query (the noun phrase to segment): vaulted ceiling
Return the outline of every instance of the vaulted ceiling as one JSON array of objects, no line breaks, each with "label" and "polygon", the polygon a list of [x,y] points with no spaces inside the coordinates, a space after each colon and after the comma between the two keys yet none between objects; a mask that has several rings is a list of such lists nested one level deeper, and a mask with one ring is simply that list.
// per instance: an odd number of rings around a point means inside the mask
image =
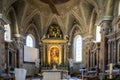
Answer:
[{"label": "vaulted ceiling", "polygon": [[17,25],[20,30],[21,33],[24,32],[25,28],[26,30],[28,25],[29,26],[30,23],[33,23],[37,28],[35,29],[39,30],[38,33],[41,37],[42,36],[46,33],[48,27],[51,23],[55,23],[59,25],[60,26],[62,30],[64,35],[69,34],[71,33],[74,24],[77,23],[79,28],[79,33],[83,36],[90,35],[94,36],[95,34],[96,25],[95,25],[100,18],[102,16],[105,9],[105,5],[106,1],[104,0],[2,0],[2,3],[3,7],[1,12],[5,13],[8,18],[12,20],[13,19],[17,21],[15,22],[10,22],[15,25],[12,26],[16,26]]}]

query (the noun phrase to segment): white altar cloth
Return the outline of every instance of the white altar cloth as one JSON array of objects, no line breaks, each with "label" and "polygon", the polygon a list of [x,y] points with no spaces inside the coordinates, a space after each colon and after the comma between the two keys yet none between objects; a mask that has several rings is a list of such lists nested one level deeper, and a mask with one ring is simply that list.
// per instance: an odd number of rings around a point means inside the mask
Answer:
[{"label": "white altar cloth", "polygon": [[42,70],[43,74],[43,80],[61,80],[65,75],[66,73],[66,77],[68,75],[68,71],[66,70]]}]

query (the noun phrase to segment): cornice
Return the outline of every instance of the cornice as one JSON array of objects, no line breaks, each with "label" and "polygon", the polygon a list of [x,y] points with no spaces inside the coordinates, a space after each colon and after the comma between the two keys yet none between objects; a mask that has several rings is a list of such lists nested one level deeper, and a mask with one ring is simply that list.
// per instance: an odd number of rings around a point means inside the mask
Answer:
[{"label": "cornice", "polygon": [[105,21],[112,21],[113,20],[113,16],[104,16],[96,22],[96,25],[99,26]]},{"label": "cornice", "polygon": [[68,42],[68,40],[60,39],[44,39],[43,38],[42,43],[50,43],[48,44],[53,43],[62,44],[60,43],[64,44]]}]

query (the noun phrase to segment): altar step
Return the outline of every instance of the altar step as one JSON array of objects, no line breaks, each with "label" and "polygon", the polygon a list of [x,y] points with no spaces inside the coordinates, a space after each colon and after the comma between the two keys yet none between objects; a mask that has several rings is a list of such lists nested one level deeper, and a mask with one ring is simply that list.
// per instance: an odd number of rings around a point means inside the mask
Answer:
[{"label": "altar step", "polygon": [[61,79],[64,80],[83,80],[75,77],[71,77],[73,78],[65,79]]}]

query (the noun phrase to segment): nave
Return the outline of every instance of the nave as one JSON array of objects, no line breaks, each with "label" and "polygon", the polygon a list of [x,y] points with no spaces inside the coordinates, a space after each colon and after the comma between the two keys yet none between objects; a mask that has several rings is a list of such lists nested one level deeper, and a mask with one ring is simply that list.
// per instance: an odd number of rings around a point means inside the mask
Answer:
[{"label": "nave", "polygon": [[[101,80],[120,80],[120,0],[0,0],[0,80],[15,80],[15,75],[18,74],[18,78],[17,80],[22,78],[27,79],[33,79],[38,78],[47,79],[72,79],[76,79]],[[24,77],[20,77],[20,72],[21,74],[23,69]],[[15,71],[17,68],[22,70],[17,72]],[[63,77],[63,73],[65,77]]]}]

